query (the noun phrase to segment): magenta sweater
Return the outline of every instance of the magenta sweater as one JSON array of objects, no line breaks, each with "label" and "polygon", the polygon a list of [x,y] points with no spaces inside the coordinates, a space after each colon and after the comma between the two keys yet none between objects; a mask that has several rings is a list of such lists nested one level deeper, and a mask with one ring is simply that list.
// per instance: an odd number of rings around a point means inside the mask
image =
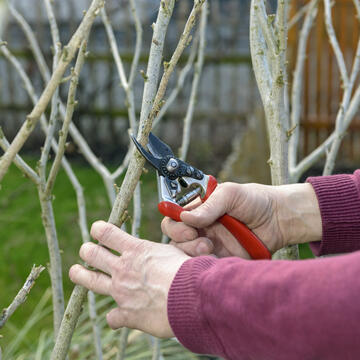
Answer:
[{"label": "magenta sweater", "polygon": [[360,250],[360,227],[360,170],[353,175],[339,175],[307,179],[315,189],[320,207],[323,225],[323,240],[318,244],[312,244],[312,248],[316,255],[351,252],[352,254],[320,259],[299,261],[249,261],[234,257],[218,259],[209,256],[194,258],[185,262],[178,272],[169,291],[168,310],[169,321],[176,336],[183,345],[195,353],[214,354],[228,359],[255,360],[360,359]]}]

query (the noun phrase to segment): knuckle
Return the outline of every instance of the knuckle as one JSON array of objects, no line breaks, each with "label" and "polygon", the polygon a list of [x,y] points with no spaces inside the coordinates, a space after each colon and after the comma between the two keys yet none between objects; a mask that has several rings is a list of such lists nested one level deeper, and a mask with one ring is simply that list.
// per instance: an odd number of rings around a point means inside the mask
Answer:
[{"label": "knuckle", "polygon": [[86,259],[92,259],[97,258],[100,247],[97,245],[89,242],[82,245],[79,253],[81,258],[85,260]]},{"label": "knuckle", "polygon": [[114,227],[110,224],[107,223],[107,224],[103,226],[99,235],[98,240],[105,243],[112,237],[114,231]]},{"label": "knuckle", "polygon": [[102,285],[101,274],[97,272],[92,272],[91,275],[91,282],[90,286],[92,291],[98,288],[100,284],[101,285]]}]

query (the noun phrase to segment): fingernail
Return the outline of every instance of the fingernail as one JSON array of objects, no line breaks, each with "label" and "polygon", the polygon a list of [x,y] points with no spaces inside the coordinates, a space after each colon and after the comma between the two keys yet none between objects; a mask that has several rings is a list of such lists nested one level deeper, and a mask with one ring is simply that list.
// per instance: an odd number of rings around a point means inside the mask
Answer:
[{"label": "fingernail", "polygon": [[99,221],[97,221],[92,224],[90,232],[91,236],[96,239],[100,236],[102,232],[102,229],[106,224],[107,223],[101,220]]}]

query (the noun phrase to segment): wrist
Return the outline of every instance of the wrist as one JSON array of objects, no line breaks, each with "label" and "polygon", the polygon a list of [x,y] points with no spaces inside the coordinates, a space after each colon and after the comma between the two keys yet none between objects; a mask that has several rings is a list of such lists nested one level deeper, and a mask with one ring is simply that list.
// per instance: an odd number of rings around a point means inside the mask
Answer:
[{"label": "wrist", "polygon": [[285,185],[278,188],[280,193],[279,212],[279,223],[281,231],[284,236],[285,245],[292,245],[317,241],[322,240],[322,221],[318,201],[314,190],[311,184],[306,183],[304,184],[299,184]]}]

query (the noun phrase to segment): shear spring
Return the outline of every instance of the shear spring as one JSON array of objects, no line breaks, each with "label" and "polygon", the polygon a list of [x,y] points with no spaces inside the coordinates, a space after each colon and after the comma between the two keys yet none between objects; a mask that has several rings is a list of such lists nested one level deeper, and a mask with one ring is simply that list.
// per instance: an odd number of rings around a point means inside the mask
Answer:
[{"label": "shear spring", "polygon": [[199,196],[200,196],[201,192],[201,188],[197,188],[182,197],[178,200],[177,199],[177,203],[181,206],[185,206],[186,205]]}]

